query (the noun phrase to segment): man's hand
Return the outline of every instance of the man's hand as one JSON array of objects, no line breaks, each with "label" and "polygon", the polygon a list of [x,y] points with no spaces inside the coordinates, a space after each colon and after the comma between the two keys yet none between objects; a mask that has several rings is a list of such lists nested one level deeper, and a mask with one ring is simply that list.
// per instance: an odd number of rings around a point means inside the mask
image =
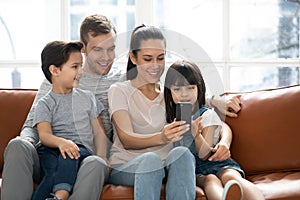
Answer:
[{"label": "man's hand", "polygon": [[236,114],[241,110],[241,106],[240,95],[235,95],[237,96],[232,96],[231,98],[227,99],[222,98],[217,96],[212,99],[211,104],[216,107],[219,111],[227,116],[231,117],[235,117],[239,116]]},{"label": "man's hand", "polygon": [[18,139],[20,139],[30,142],[33,146],[34,141],[30,138],[26,137],[27,138],[23,138],[20,136],[15,137]]}]

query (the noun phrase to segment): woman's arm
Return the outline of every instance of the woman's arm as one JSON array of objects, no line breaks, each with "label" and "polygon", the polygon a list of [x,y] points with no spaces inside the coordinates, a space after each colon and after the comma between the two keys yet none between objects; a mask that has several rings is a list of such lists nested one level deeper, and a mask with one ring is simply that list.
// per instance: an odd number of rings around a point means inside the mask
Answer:
[{"label": "woman's arm", "polygon": [[165,125],[162,131],[150,134],[142,134],[133,132],[133,130],[128,111],[124,110],[119,110],[114,112],[112,116],[112,121],[117,131],[119,138],[123,145],[125,149],[143,149],[149,147],[157,146],[180,140],[185,132],[189,130],[189,125],[183,125],[183,121],[175,121],[169,124]]}]

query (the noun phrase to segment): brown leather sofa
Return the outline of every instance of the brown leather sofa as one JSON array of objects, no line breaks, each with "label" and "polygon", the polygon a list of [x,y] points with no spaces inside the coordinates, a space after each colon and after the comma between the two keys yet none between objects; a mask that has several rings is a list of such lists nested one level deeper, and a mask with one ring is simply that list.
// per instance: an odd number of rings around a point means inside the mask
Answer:
[{"label": "brown leather sofa", "polygon": [[[246,178],[255,184],[263,193],[266,199],[271,200],[300,200],[300,85],[296,86],[278,89],[241,93],[242,108],[238,118],[226,118],[226,122],[230,125],[233,131],[233,140],[231,148],[232,157],[238,161],[247,174]],[[0,172],[2,171],[3,165],[3,152],[9,140],[18,135],[32,103],[37,90],[10,90],[0,89]],[[133,187],[118,186],[106,184],[101,195],[101,199],[106,200],[120,199],[125,200],[133,199]],[[197,195],[196,200],[205,200],[206,198],[202,189],[197,186],[196,190]],[[164,199],[164,187],[162,191],[161,199]],[[233,95],[232,93],[225,95]]]}]

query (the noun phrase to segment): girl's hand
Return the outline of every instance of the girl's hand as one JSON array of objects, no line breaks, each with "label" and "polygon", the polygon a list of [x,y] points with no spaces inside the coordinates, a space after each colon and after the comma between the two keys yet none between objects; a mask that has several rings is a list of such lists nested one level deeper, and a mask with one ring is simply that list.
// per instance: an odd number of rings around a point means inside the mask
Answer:
[{"label": "girl's hand", "polygon": [[198,135],[202,133],[203,127],[201,122],[202,118],[202,116],[199,116],[196,120],[192,120],[192,134],[194,137],[194,138],[198,136]]},{"label": "girl's hand", "polygon": [[227,159],[230,158],[231,155],[228,145],[224,143],[218,143],[212,150],[212,151],[214,154],[207,160],[212,161],[222,161]]},{"label": "girl's hand", "polygon": [[166,143],[178,141],[182,139],[182,135],[187,132],[190,128],[190,125],[188,124],[184,124],[187,122],[183,121],[177,121],[174,119],[175,120],[171,123],[164,126],[162,133],[163,141]]},{"label": "girl's hand", "polygon": [[72,159],[78,159],[80,156],[79,151],[80,151],[78,147],[73,141],[69,140],[63,139],[58,146],[59,149],[61,153],[63,158],[66,159],[66,154]]}]

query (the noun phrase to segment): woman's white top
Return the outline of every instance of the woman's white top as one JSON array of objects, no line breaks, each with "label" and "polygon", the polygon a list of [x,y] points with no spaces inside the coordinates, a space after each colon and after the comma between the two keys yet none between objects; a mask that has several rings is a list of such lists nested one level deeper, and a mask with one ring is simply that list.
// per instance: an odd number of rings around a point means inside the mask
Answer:
[{"label": "woman's white top", "polygon": [[[111,86],[108,92],[108,97],[110,118],[112,117],[113,113],[119,110],[124,110],[128,111],[131,122],[133,128],[133,132],[137,134],[150,134],[162,131],[162,130],[166,123],[165,110],[165,106],[163,92],[163,88],[164,87],[160,86],[160,92],[158,96],[153,100],[148,99],[140,90],[133,86],[132,87],[131,81],[127,81],[123,82],[117,82]],[[167,155],[174,145],[171,143],[164,145],[149,147],[144,149],[134,150],[125,150],[118,136],[115,127],[114,129],[114,141],[110,151],[110,164],[120,164],[125,163],[142,154],[146,152],[156,152],[161,158],[163,162],[166,159]]]}]

